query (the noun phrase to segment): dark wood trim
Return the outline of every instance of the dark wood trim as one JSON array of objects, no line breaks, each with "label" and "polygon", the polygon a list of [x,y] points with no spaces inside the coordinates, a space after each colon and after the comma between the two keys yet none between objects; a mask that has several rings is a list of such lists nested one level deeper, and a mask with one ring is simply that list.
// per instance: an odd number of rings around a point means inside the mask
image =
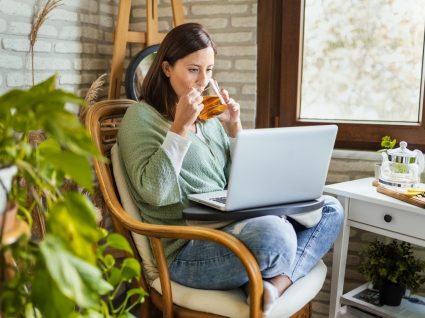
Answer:
[{"label": "dark wood trim", "polygon": [[299,116],[298,103],[299,99],[298,95],[299,89],[300,74],[299,74],[301,58],[299,58],[300,54],[300,32],[301,10],[301,1],[282,1],[282,18],[281,49],[281,71],[280,94],[280,101],[274,104],[279,108],[279,117],[280,119],[279,126],[293,126],[293,119],[300,117]]},{"label": "dark wood trim", "polygon": [[[298,107],[299,102],[300,52],[301,21],[302,1],[288,0],[258,0],[258,82],[257,119],[256,124],[258,128],[275,126],[275,118],[278,117],[277,126],[285,126],[325,124],[330,122],[316,122],[300,121]],[[379,150],[382,136],[389,135],[399,141],[406,140],[409,144],[409,149],[417,148],[425,151],[425,105],[424,105],[419,125],[386,125],[366,124],[338,123],[339,130],[335,147],[341,148]],[[281,24],[280,28],[276,23]]]},{"label": "dark wood trim", "polygon": [[269,0],[258,0],[258,20],[257,37],[258,41],[257,48],[257,58],[258,62],[257,75],[257,101],[258,109],[256,119],[256,128],[275,127],[275,118],[278,114],[279,109],[273,106],[279,98],[279,94],[281,61],[279,52],[281,44],[281,38],[272,35],[281,34],[282,28],[280,21],[282,21],[281,12],[281,1]]}]

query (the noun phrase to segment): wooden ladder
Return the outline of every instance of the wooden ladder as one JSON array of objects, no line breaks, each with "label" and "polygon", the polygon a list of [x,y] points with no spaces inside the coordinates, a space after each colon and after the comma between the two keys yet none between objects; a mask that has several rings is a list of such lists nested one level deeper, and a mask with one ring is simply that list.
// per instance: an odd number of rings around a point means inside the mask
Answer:
[{"label": "wooden ladder", "polygon": [[[145,44],[148,46],[160,43],[163,39],[166,33],[158,33],[158,5],[157,0],[146,0],[146,23],[147,25],[146,32],[129,31],[129,24],[131,8],[131,0],[120,0],[118,14],[115,31],[114,33],[112,61],[108,94],[108,99],[120,99],[120,89],[122,80],[126,48],[128,42],[134,43]],[[184,23],[182,0],[171,0],[172,11],[173,15],[173,22],[174,26]]]}]

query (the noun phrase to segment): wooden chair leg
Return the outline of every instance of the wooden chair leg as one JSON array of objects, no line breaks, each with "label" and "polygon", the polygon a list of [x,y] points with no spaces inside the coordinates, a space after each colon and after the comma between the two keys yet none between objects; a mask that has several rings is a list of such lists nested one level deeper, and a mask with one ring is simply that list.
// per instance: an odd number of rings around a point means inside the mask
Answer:
[{"label": "wooden chair leg", "polygon": [[306,305],[293,315],[292,314],[291,318],[310,318],[312,313],[312,301],[306,304]]}]

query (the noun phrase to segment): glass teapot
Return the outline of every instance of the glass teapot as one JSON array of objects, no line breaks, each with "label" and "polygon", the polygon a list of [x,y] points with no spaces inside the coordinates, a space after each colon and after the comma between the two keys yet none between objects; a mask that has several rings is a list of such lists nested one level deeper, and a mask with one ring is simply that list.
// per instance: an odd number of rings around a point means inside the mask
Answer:
[{"label": "glass teapot", "polygon": [[407,149],[407,142],[402,141],[399,148],[393,149],[382,153],[383,161],[381,167],[381,175],[379,181],[382,185],[392,188],[415,188],[420,181],[420,175],[424,168],[424,154],[419,150],[412,150]]}]

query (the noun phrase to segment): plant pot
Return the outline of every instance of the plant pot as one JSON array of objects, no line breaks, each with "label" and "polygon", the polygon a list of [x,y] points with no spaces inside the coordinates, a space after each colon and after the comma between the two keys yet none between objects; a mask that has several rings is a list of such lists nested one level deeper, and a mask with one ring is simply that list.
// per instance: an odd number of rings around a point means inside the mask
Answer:
[{"label": "plant pot", "polygon": [[388,281],[383,281],[379,289],[380,294],[379,295],[380,300],[380,304],[384,305],[393,306],[399,306],[404,295],[406,291],[406,287],[402,285],[393,283]]},{"label": "plant pot", "polygon": [[17,171],[17,167],[15,166],[8,166],[10,167],[1,168],[0,171],[0,215],[4,213],[6,208],[7,200],[7,195],[11,188],[13,177],[16,175]]}]

